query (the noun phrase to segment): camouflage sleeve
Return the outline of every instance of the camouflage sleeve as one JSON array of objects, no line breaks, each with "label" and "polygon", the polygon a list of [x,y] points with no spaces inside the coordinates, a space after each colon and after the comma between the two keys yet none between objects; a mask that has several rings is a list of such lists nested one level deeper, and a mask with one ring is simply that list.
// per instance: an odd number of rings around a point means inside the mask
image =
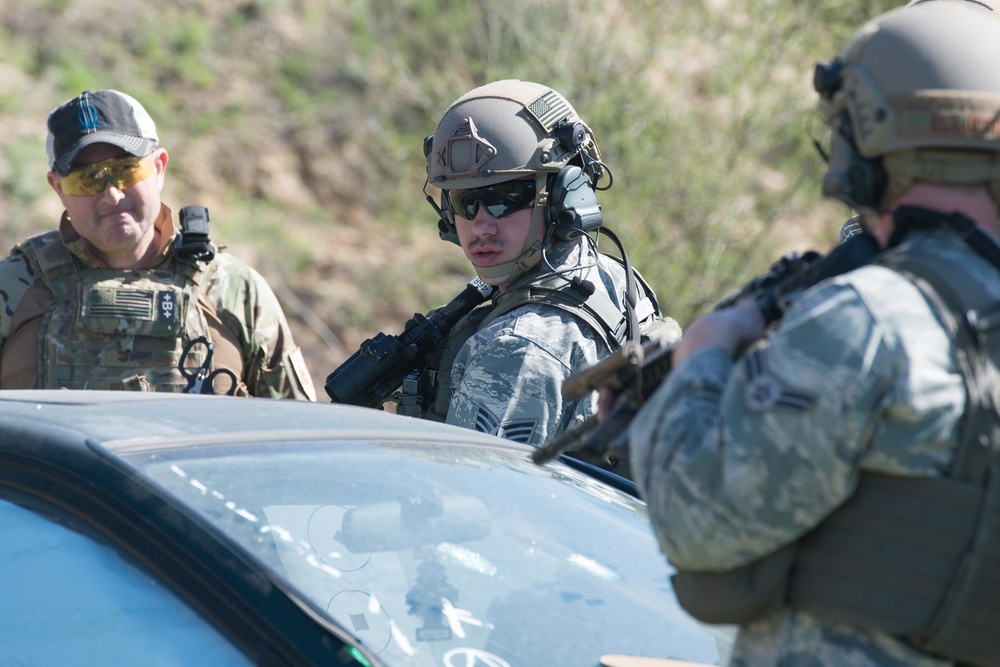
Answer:
[{"label": "camouflage sleeve", "polygon": [[220,254],[215,259],[211,270],[207,273],[206,292],[215,304],[221,318],[239,337],[243,346],[246,363],[246,383],[252,396],[282,398],[315,401],[316,397],[313,383],[300,349],[295,344],[283,310],[275,295],[263,277],[249,265],[228,255]]},{"label": "camouflage sleeve", "polygon": [[892,331],[881,325],[852,286],[831,285],[818,288],[792,310],[772,336],[734,362],[721,348],[703,348],[684,360],[641,410],[630,429],[633,471],[665,553],[676,566],[693,570],[725,570],[750,562],[799,537],[852,494],[857,481],[857,465],[876,428],[877,414],[899,368],[898,344]]},{"label": "camouflage sleeve", "polygon": [[[593,412],[593,405],[567,402],[561,392],[562,384],[576,366],[596,360],[596,346],[580,334],[578,326],[561,316],[519,318],[514,327],[492,325],[471,338],[459,353],[453,372],[452,394],[446,422],[521,442],[539,445]],[[592,357],[586,362],[583,356]]]},{"label": "camouflage sleeve", "polygon": [[31,269],[23,254],[15,250],[15,253],[0,261],[0,346],[1,348],[10,334],[14,315],[25,293],[35,282]]}]

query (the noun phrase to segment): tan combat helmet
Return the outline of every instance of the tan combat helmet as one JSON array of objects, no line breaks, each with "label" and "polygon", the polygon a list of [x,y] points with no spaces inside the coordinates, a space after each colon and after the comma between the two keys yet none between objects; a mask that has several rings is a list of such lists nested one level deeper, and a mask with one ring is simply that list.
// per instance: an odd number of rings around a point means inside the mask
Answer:
[{"label": "tan combat helmet", "polygon": [[[600,228],[602,213],[594,192],[606,170],[592,132],[564,96],[544,85],[520,80],[501,80],[471,90],[448,107],[433,134],[424,141],[428,183],[444,191],[473,189],[534,176],[535,200],[530,229],[521,255],[516,259],[494,267],[475,267],[481,278],[489,282],[502,276],[506,282],[517,278],[538,261],[541,249],[537,239],[540,226],[562,238]],[[458,243],[453,211],[448,208],[446,196],[442,196],[439,209],[441,238]]]},{"label": "tan combat helmet", "polygon": [[[956,0],[959,1],[965,1],[982,6],[995,13],[1000,5],[1000,0]],[[937,1],[935,0],[911,0],[906,6],[910,6],[926,2]]]},{"label": "tan combat helmet", "polygon": [[860,28],[839,58],[816,66],[814,85],[821,98],[821,115],[831,127],[830,157],[822,192],[857,209],[883,209],[918,180],[959,184],[988,182],[995,200],[1000,201],[1000,68],[986,63],[1000,63],[1000,22],[982,0],[923,0],[884,14]]}]

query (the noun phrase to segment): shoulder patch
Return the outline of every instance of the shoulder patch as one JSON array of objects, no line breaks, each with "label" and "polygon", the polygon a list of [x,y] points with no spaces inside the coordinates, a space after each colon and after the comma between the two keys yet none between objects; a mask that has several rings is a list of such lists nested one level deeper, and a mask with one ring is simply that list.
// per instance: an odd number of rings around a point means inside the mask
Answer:
[{"label": "shoulder patch", "polygon": [[485,407],[481,405],[478,406],[475,421],[475,430],[479,432],[495,435],[499,432],[500,420]]},{"label": "shoulder patch", "polygon": [[476,431],[497,436],[529,445],[538,425],[538,419],[530,419],[510,420],[503,422],[484,406],[480,405],[477,409],[476,417],[474,426]]},{"label": "shoulder patch", "polygon": [[778,379],[767,371],[764,355],[761,350],[754,350],[745,359],[744,366],[746,377],[746,384],[744,388],[744,403],[748,410],[755,412],[765,412],[780,408],[801,412],[809,409],[816,402],[816,397],[802,392],[790,390],[784,387]]},{"label": "shoulder patch", "polygon": [[497,432],[498,436],[522,443],[527,444],[531,442],[539,420],[531,419],[524,419],[522,420],[507,421],[501,424]]}]

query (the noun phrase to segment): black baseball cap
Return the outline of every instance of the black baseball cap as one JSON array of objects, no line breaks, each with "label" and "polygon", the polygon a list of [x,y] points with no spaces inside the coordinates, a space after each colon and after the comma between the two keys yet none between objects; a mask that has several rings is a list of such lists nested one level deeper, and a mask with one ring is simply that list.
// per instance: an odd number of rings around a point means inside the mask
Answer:
[{"label": "black baseball cap", "polygon": [[75,159],[84,148],[95,143],[108,143],[119,147],[136,156],[145,156],[159,145],[155,123],[139,102],[127,94],[114,90],[86,91],[56,107],[49,115],[47,123],[48,129],[47,150],[50,168],[58,174],[64,176],[69,172]]}]

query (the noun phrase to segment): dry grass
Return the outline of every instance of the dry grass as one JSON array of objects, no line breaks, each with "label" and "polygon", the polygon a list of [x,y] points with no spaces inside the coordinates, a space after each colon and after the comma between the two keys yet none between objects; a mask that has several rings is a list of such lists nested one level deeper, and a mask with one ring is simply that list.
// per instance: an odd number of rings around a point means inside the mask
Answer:
[{"label": "dry grass", "polygon": [[380,329],[396,334],[413,312],[441,304],[461,289],[470,274],[459,249],[437,239],[435,214],[424,200],[422,142],[452,99],[474,86],[506,76],[545,82],[564,93],[592,127],[617,181],[601,198],[607,221],[627,241],[632,259],[682,322],[704,310],[786,249],[829,244],[847,211],[819,200],[817,183],[820,167],[808,144],[815,98],[809,87],[814,61],[832,56],[860,21],[891,5],[886,2],[834,0],[818,8],[775,0],[711,0],[681,4],[650,0],[466,2],[462,0],[399,0],[391,4],[310,0],[178,0],[173,3],[125,3],[109,0],[4,0],[0,14],[0,212],[0,247],[52,227],[62,209],[45,182],[44,119],[52,106],[83,89],[121,88],[141,99],[156,119],[171,159],[165,199],[175,210],[192,202],[210,207],[215,238],[262,271],[284,301],[317,384],[362,341]]}]

